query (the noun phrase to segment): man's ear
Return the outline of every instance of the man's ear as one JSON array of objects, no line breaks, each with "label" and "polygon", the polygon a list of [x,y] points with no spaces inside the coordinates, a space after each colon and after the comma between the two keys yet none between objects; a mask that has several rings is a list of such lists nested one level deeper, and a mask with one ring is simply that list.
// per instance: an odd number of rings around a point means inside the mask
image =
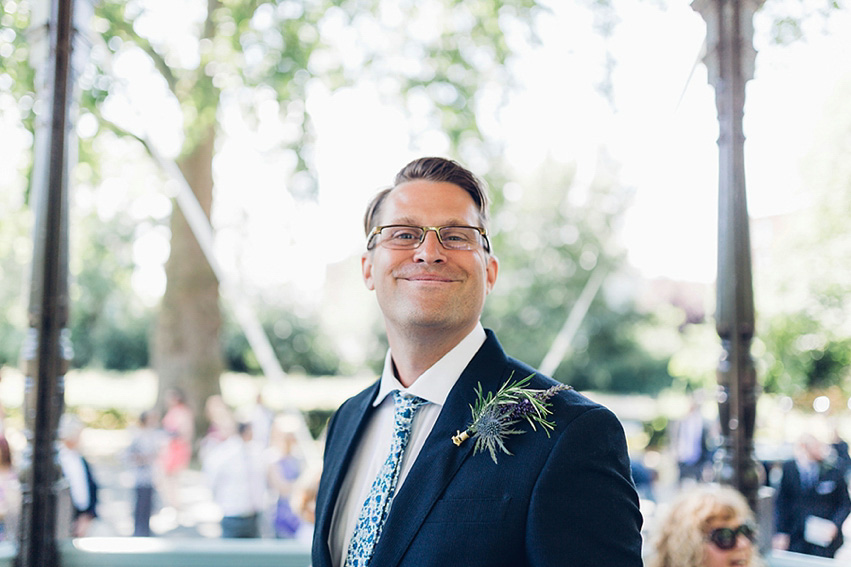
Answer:
[{"label": "man's ear", "polygon": [[372,276],[372,264],[371,253],[372,252],[368,251],[363,254],[361,259],[362,267],[362,271],[364,282],[368,290],[374,290],[374,284]]},{"label": "man's ear", "polygon": [[488,255],[486,271],[487,273],[486,284],[486,293],[490,293],[494,286],[496,281],[499,269],[499,262],[497,257],[493,255]]}]

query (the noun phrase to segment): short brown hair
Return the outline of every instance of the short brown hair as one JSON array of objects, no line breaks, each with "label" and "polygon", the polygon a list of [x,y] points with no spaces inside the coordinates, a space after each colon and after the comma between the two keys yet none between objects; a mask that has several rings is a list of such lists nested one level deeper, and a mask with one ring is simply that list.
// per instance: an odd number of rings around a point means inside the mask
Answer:
[{"label": "short brown hair", "polygon": [[9,444],[6,438],[0,433],[0,466],[7,468],[11,468],[13,464],[12,461],[12,452]]},{"label": "short brown hair", "polygon": [[394,188],[406,182],[417,180],[452,183],[464,190],[470,195],[477,206],[482,227],[487,230],[489,202],[486,185],[479,177],[453,160],[437,157],[423,157],[410,162],[397,173],[394,181],[394,185],[379,192],[368,205],[364,218],[365,235],[369,235],[374,226],[375,220],[386,197]]}]

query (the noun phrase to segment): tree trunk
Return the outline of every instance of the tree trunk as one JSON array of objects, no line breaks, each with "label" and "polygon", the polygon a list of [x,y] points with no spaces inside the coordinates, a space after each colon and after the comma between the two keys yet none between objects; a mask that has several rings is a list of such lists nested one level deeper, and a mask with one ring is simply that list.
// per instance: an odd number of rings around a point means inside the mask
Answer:
[{"label": "tree trunk", "polygon": [[[164,390],[177,387],[183,391],[196,417],[196,434],[202,434],[206,427],[203,413],[204,403],[209,396],[220,393],[219,381],[223,366],[220,340],[221,318],[219,299],[219,284],[183,213],[175,203],[171,219],[171,250],[166,266],[167,283],[156,325],[152,353],[152,364],[159,378],[159,400],[162,401]],[[215,130],[212,125],[193,151],[179,161],[179,166],[206,215],[210,218],[213,194],[212,161],[215,143]]]}]

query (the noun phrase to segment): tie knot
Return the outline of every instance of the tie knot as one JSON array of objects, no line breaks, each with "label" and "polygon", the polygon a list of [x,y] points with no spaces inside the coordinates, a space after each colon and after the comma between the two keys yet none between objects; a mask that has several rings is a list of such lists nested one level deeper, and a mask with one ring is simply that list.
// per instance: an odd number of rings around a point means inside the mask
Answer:
[{"label": "tie knot", "polygon": [[395,420],[397,428],[401,427],[406,429],[409,428],[418,409],[429,402],[426,400],[417,396],[405,394],[398,390],[394,390],[393,394],[395,409]]},{"label": "tie knot", "polygon": [[414,395],[402,393],[400,390],[394,390],[393,393],[395,409],[396,413],[405,415],[409,413],[412,418],[414,413],[422,405],[429,403],[427,400]]}]

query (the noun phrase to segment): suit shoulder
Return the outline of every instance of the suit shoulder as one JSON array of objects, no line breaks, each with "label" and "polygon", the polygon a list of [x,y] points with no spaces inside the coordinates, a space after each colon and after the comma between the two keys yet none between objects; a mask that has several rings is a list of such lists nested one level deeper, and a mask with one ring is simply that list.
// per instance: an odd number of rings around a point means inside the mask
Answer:
[{"label": "suit shoulder", "polygon": [[[596,409],[614,415],[610,410],[601,404],[592,400],[568,386],[569,389],[559,391],[551,400],[553,406],[561,411],[566,409],[575,415]],[[513,381],[531,376],[529,387],[533,389],[545,389],[564,384],[538,371],[534,368],[509,356],[509,366]]]}]

